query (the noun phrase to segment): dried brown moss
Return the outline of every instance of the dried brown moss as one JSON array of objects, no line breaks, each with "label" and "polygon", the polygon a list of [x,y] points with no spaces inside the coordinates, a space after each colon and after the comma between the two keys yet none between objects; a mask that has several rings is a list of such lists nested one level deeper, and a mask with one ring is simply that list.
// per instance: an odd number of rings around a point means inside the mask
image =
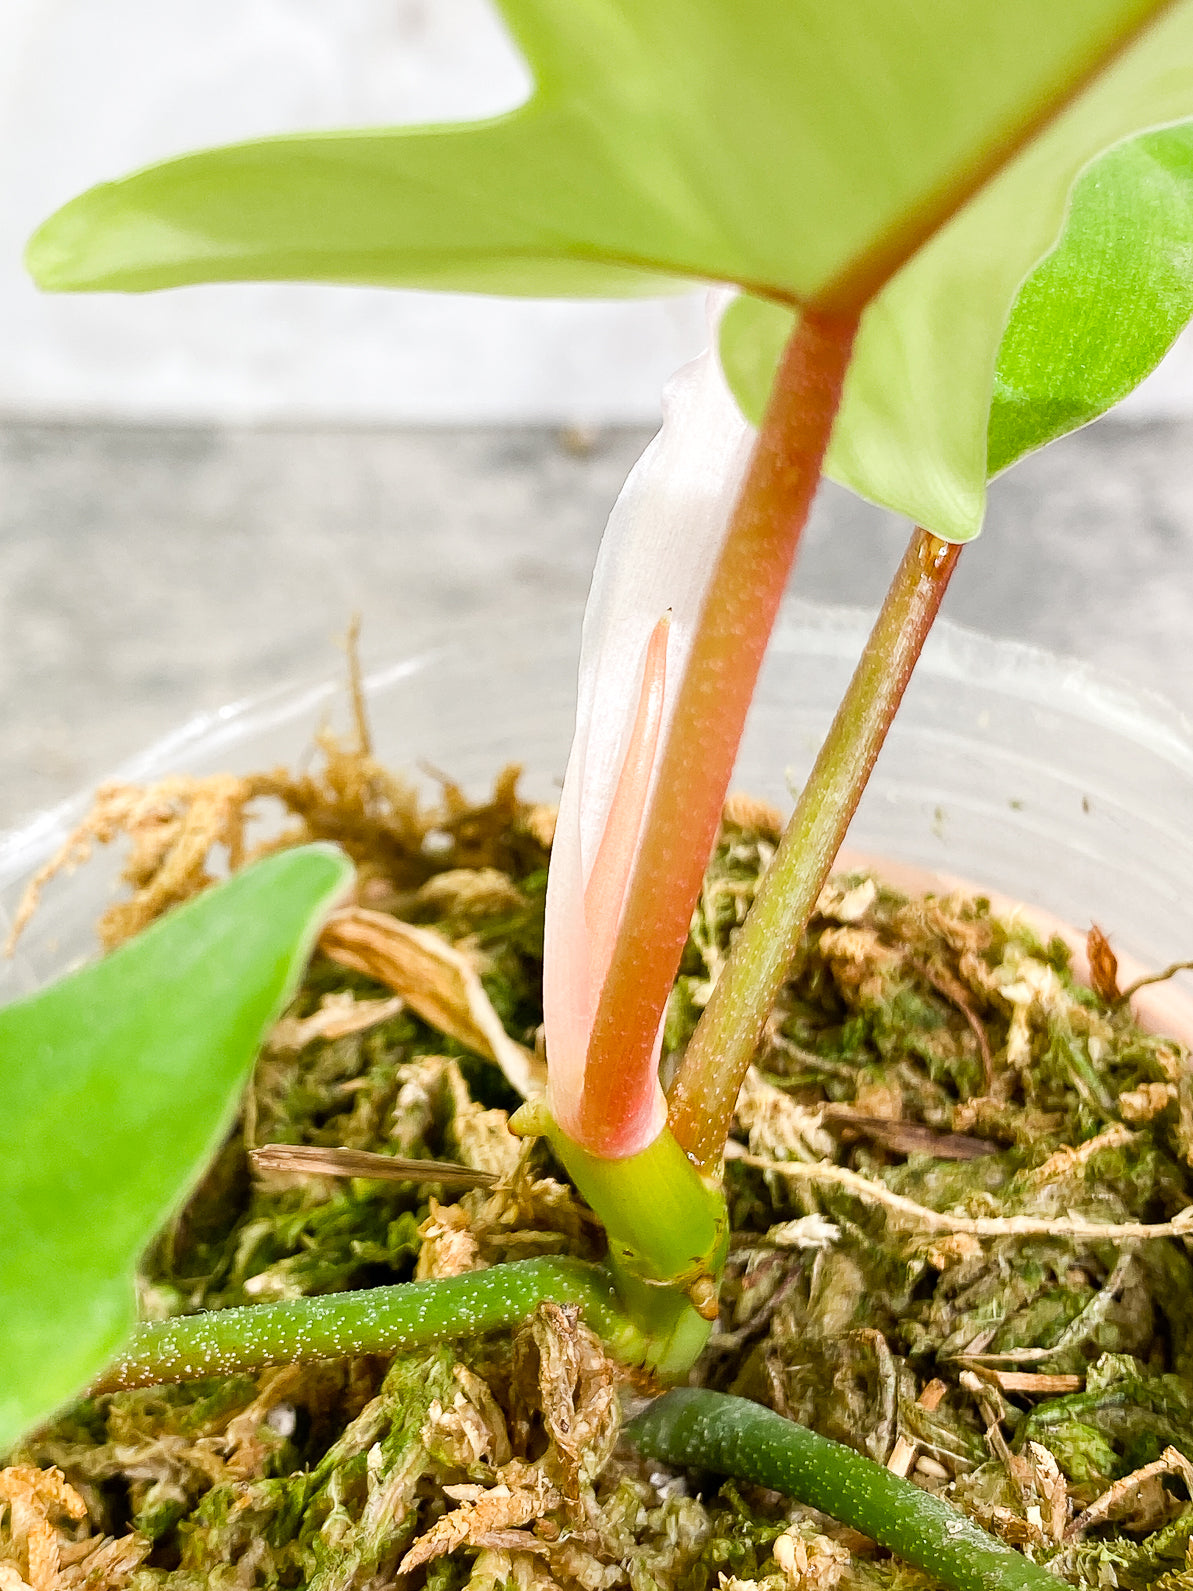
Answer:
[{"label": "dried brown moss", "polygon": [[498,775],[490,800],[478,805],[444,777],[438,801],[424,801],[415,786],[384,768],[364,743],[350,743],[325,730],[316,737],[321,758],[315,770],[297,774],[283,768],[256,775],[175,776],[146,788],[110,782],[98,789],[90,811],[34,879],[18,911],[6,949],[11,950],[51,879],[86,862],[94,847],[127,840],[129,847],[121,876],[130,894],[103,914],[98,925],[100,942],[109,949],[133,936],[169,909],[209,886],[222,873],[270,851],[313,841],[336,842],[358,866],[357,892],[363,906],[418,908],[417,891],[435,878],[456,871],[466,878],[475,898],[464,906],[464,916],[490,916],[497,879],[508,881],[544,867],[550,844],[550,816],[517,796],[519,769],[511,765]]},{"label": "dried brown moss", "polygon": [[[742,1094],[726,1185],[735,1229],[719,1324],[697,1377],[762,1400],[951,1497],[993,1531],[1051,1561],[1069,1584],[1193,1587],[1188,1460],[1193,1457],[1193,1271],[1185,1238],[1110,1238],[1081,1224],[1156,1227],[1193,1204],[1193,1092],[1183,1051],[1136,1028],[1122,1003],[1074,984],[1065,953],[967,899],[909,901],[858,875],[826,889]],[[13,1456],[0,1531],[0,1591],[61,1588],[381,1587],[401,1572],[436,1588],[762,1587],[766,1591],[912,1591],[932,1584],[837,1526],[781,1498],[650,1473],[616,1442],[623,1402],[635,1392],[568,1312],[548,1309],[519,1334],[447,1350],[117,1395],[83,1403]],[[526,1149],[505,1128],[514,1092],[479,1042],[368,976],[321,957],[260,1063],[241,1121],[193,1202],[147,1257],[142,1287],[146,1312],[157,1314],[450,1272],[535,1253],[599,1254],[600,1230],[540,1147]],[[120,818],[135,841],[130,875],[142,913],[210,876],[216,864],[199,840],[247,855],[246,805],[268,793],[297,818],[293,838],[345,838],[364,869],[363,901],[434,933],[468,961],[512,1042],[536,1048],[548,815],[522,804],[510,779],[479,809],[448,787],[433,811],[374,766],[364,743],[303,778],[120,799],[92,829],[102,839]],[[682,1048],[774,845],[771,814],[740,800],[729,808],[667,1018],[667,1051]],[[499,1186],[455,1196],[423,1186],[253,1172],[245,1150],[270,1141],[455,1159],[500,1174]]]}]

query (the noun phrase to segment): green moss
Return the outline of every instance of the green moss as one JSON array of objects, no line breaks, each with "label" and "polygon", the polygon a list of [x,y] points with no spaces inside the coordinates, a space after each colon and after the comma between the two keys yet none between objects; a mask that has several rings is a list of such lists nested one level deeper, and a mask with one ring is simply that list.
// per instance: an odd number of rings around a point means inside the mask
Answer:
[{"label": "green moss", "polygon": [[[1072,1514],[1170,1444],[1193,1459],[1193,1261],[1178,1241],[1123,1245],[1055,1236],[959,1240],[899,1218],[845,1188],[783,1178],[730,1160],[726,1184],[734,1230],[719,1329],[697,1371],[704,1384],[744,1393],[886,1462],[900,1439],[911,1446],[920,1484],[947,1492],[984,1524],[1048,1558],[1069,1584],[1184,1591],[1193,1517],[1179,1480],[1159,1494],[1162,1517],[1110,1519],[1068,1545],[1039,1540],[1039,1452],[1046,1449],[1070,1488]],[[738,1136],[765,1159],[828,1159],[933,1212],[1156,1222],[1193,1203],[1185,1057],[1071,979],[1065,949],[998,922],[983,901],[908,901],[857,876],[827,890],[769,1025]],[[16,1457],[58,1467],[87,1498],[96,1530],[134,1530],[153,1544],[132,1591],[260,1586],[341,1591],[389,1582],[407,1545],[445,1509],[443,1484],[494,1481],[494,1454],[464,1462],[446,1438],[428,1440],[429,1410],[481,1406],[460,1389],[480,1375],[518,1457],[540,1460],[547,1440],[526,1337],[459,1346],[464,1382],[451,1352],[331,1364],[81,1401]],[[244,1114],[195,1197],[145,1259],[145,1312],[164,1314],[399,1280],[413,1274],[432,1189],[402,1184],[255,1177],[247,1142],[335,1145],[449,1159],[497,1132],[514,1099],[497,1069],[404,1011],[366,1032],[263,1055]],[[524,1585],[533,1560],[567,1591],[599,1580],[640,1591],[711,1591],[723,1579],[784,1591],[775,1539],[793,1532],[838,1591],[930,1591],[931,1582],[770,1493],[660,1490],[627,1452],[611,1461],[578,1514],[557,1510],[550,1528],[570,1532],[598,1569],[539,1558],[492,1571]],[[478,868],[504,859],[512,874],[393,882],[392,909],[482,953],[484,987],[513,1037],[532,1044],[540,1016],[544,860],[510,803],[473,833],[462,809],[452,831]],[[729,828],[713,860],[666,1022],[665,1052],[685,1045],[774,840],[767,832]],[[577,1206],[557,1189],[537,1230],[507,1209],[485,1237],[491,1258],[546,1251],[590,1256],[596,1238]],[[385,994],[369,980],[317,959],[291,1015],[308,1017],[328,993]],[[432,1591],[463,1591],[477,1548],[448,1552],[420,1572]],[[1077,1392],[1002,1390],[989,1379],[1003,1372],[1078,1377]],[[1157,1114],[1123,1129],[1120,1095],[1158,1083]],[[483,1195],[470,1194],[465,1223],[480,1229]],[[934,1379],[946,1388],[931,1408],[918,1400]]]}]

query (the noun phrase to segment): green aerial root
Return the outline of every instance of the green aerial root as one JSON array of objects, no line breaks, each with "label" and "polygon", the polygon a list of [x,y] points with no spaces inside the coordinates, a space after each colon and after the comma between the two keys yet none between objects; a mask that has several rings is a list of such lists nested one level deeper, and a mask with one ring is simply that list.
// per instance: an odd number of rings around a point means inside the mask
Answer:
[{"label": "green aerial root", "polygon": [[453,1277],[189,1315],[137,1326],[123,1355],[90,1391],[95,1393],[214,1376],[228,1376],[273,1365],[407,1350],[519,1325],[544,1301],[578,1305],[587,1324],[603,1338],[610,1351],[631,1364],[649,1361],[649,1345],[626,1317],[607,1274],[601,1267],[571,1259],[537,1258],[495,1266]]},{"label": "green aerial root", "polygon": [[626,1433],[646,1456],[670,1465],[713,1471],[783,1492],[857,1530],[938,1580],[951,1591],[1057,1591],[1057,1578],[979,1528],[947,1502],[921,1490],[858,1453],[745,1399],[699,1389],[680,1389],[657,1400],[627,1428]]}]

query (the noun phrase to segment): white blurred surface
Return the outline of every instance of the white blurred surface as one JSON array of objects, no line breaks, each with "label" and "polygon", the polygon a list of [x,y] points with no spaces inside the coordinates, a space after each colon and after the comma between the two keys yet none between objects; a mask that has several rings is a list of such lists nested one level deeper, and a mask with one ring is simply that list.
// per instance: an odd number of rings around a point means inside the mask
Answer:
[{"label": "white blurred surface", "polygon": [[[318,421],[347,423],[612,422],[654,418],[662,381],[702,343],[703,317],[698,299],[611,304],[519,302],[287,285],[198,287],[147,297],[40,298],[24,276],[19,257],[28,232],[60,203],[92,183],[194,147],[281,131],[478,117],[511,108],[528,92],[527,72],[486,0],[98,0],[3,0],[0,4],[0,413],[35,418],[125,418],[176,421]],[[1163,369],[1128,402],[1128,413],[1155,415],[1193,412],[1193,341],[1185,340]]]},{"label": "white blurred surface", "polygon": [[704,316],[698,299],[625,304],[535,303],[289,285],[220,286],[144,296],[42,297],[28,283],[20,263],[24,241],[41,219],[82,188],[193,147],[282,131],[473,118],[511,108],[529,91],[526,71],[487,0],[52,0],[0,0],[0,412],[28,417],[123,417],[164,420],[331,420],[345,422],[601,421],[654,418],[662,382],[702,341]]}]

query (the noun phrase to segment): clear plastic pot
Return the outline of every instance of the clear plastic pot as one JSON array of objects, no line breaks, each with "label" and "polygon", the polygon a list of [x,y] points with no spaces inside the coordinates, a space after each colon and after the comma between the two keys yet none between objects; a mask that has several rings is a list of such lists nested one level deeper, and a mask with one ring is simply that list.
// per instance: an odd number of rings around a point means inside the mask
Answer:
[{"label": "clear plastic pot", "polygon": [[[1162,700],[1133,693],[1072,662],[940,624],[929,643],[849,835],[852,850],[956,877],[1052,914],[1082,930],[1093,920],[1111,934],[1116,948],[1152,968],[1193,953],[1193,728]],[[368,695],[377,751],[397,769],[439,768],[479,796],[505,762],[522,762],[530,795],[552,800],[570,741],[580,614],[572,609],[544,621],[466,631],[444,645],[399,659],[369,676]],[[734,784],[787,809],[829,724],[868,629],[866,614],[791,604],[777,629],[743,745]],[[343,677],[285,687],[194,720],[117,771],[116,777],[143,783],[177,772],[251,771],[310,758],[314,730],[330,716],[343,717]],[[110,896],[117,859],[103,856],[70,878],[52,883],[14,958],[0,969],[0,1001],[24,993],[92,951],[94,920]],[[0,918],[10,918],[25,885],[89,804],[83,795],[0,839]]]}]

